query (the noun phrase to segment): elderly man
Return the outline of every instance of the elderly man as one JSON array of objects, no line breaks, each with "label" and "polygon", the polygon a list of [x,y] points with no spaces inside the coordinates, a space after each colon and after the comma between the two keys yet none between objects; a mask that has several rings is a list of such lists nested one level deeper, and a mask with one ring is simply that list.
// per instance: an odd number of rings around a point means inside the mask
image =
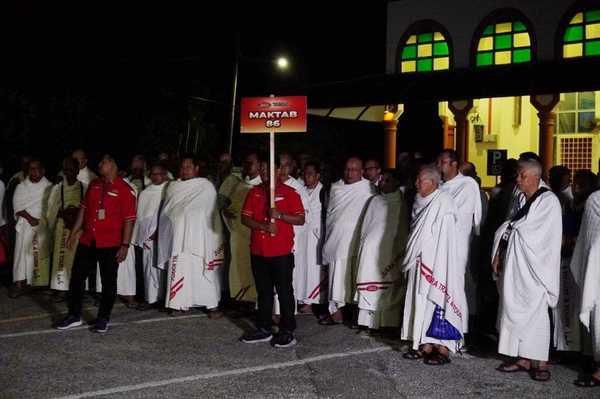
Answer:
[{"label": "elderly man", "polygon": [[547,189],[540,186],[542,171],[540,163],[534,160],[524,160],[519,162],[517,182],[520,191],[524,193],[526,202],[511,218],[500,226],[495,235],[493,251],[492,269],[498,276],[500,292],[499,341],[499,353],[517,358],[516,360],[507,362],[498,367],[499,372],[529,371],[532,379],[546,382],[550,377],[547,364],[550,341],[550,324],[548,308],[556,306],[560,287],[560,257],[562,232],[561,208],[557,197]]},{"label": "elderly man", "polygon": [[364,178],[370,181],[375,187],[379,187],[380,182],[382,178],[382,171],[381,166],[378,160],[374,159],[368,159],[364,165]]},{"label": "elderly man", "polygon": [[223,219],[229,232],[230,258],[228,279],[231,299],[243,302],[256,302],[256,290],[250,262],[250,229],[241,222],[241,211],[247,195],[251,188],[260,185],[262,182],[259,169],[260,165],[257,153],[251,153],[246,156],[242,166],[243,179],[231,174],[225,179],[218,193],[225,199],[225,205],[222,211]]},{"label": "elderly man", "polygon": [[366,203],[374,193],[372,185],[369,180],[363,178],[364,169],[362,161],[358,158],[353,157],[348,159],[345,166],[344,178],[332,184],[330,194],[326,218],[326,235],[322,253],[324,263],[329,265],[329,315],[321,319],[319,323],[325,325],[332,325],[343,321],[342,308],[353,300],[353,290],[355,283],[353,276],[353,270],[358,248],[358,228]]},{"label": "elderly man", "polygon": [[82,149],[77,149],[72,153],[72,157],[76,159],[78,163],[79,167],[79,171],[77,177],[78,180],[84,184],[86,188],[90,183],[93,180],[97,177],[95,173],[88,167],[88,160],[86,152]]},{"label": "elderly man", "polygon": [[[466,290],[458,286],[458,293],[465,292],[465,296],[456,298],[460,303],[461,309],[470,309],[464,312],[463,323],[463,332],[468,333],[468,316],[470,312],[475,313],[476,299],[475,283],[477,279],[475,273],[476,265],[468,269],[470,261],[470,249],[474,236],[479,235],[482,218],[482,205],[479,187],[475,180],[459,173],[458,156],[454,150],[445,150],[437,157],[437,166],[442,176],[443,182],[440,189],[452,196],[458,211],[456,249],[457,264],[460,269],[459,272],[462,277],[459,282],[464,285],[467,280]],[[468,299],[466,294],[468,291]]]},{"label": "elderly man", "polygon": [[[579,320],[585,327],[591,338],[591,345],[584,345],[584,355],[592,354],[596,363],[600,366],[600,290],[598,289],[600,280],[600,191],[597,191],[588,197],[585,207],[581,227],[570,265],[570,269],[576,284],[580,300],[576,305]],[[592,375],[586,378],[577,380],[575,384],[582,387],[591,387],[600,386],[600,368],[598,365]],[[576,325],[570,329],[579,330]]]},{"label": "elderly man", "polygon": [[359,306],[358,324],[373,329],[378,329],[382,327],[400,327],[401,308],[404,298],[401,262],[407,242],[407,230],[406,209],[402,194],[399,190],[399,180],[393,170],[386,170],[382,175],[380,187],[381,194],[374,197],[368,205],[361,228],[355,300]]},{"label": "elderly man", "polygon": [[146,310],[159,305],[159,300],[164,300],[165,282],[165,266],[159,267],[156,263],[157,247],[156,243],[157,239],[158,217],[168,183],[166,167],[161,164],[157,164],[151,167],[150,179],[152,184],[140,193],[138,199],[137,216],[132,241],[136,248],[136,258],[140,257],[143,269],[144,285],[144,297],[145,303],[141,303],[137,306],[137,310]]},{"label": "elderly man", "polygon": [[26,286],[47,286],[49,281],[49,265],[50,261],[49,236],[45,215],[48,198],[52,184],[44,177],[45,171],[41,162],[35,159],[30,161],[27,176],[15,189],[13,200],[14,217],[16,218],[16,235],[14,255],[13,276],[15,286],[9,295],[14,298],[23,293]]},{"label": "elderly man", "polygon": [[170,184],[166,193],[164,205],[159,220],[159,240],[157,266],[168,265],[166,307],[176,311],[186,311],[193,307],[207,307],[210,319],[222,317],[222,313],[217,309],[221,294],[221,274],[224,252],[221,221],[217,207],[217,194],[213,184],[206,178],[198,177],[200,170],[199,162],[192,154],[181,157],[180,179]]},{"label": "elderly man", "polygon": [[77,180],[79,169],[77,161],[70,157],[63,160],[62,169],[64,180],[53,187],[48,202],[47,218],[50,231],[54,238],[54,248],[52,262],[52,270],[50,282],[50,288],[57,291],[55,301],[63,301],[65,296],[61,294],[68,291],[72,267],[76,248],[67,249],[67,240],[74,225],[79,211],[79,207],[83,200],[86,188],[82,182]]},{"label": "elderly man", "polygon": [[81,325],[82,300],[85,279],[99,265],[102,288],[102,298],[93,330],[98,333],[107,333],[111,313],[117,293],[117,278],[119,265],[128,255],[133,228],[136,216],[136,199],[134,190],[122,179],[118,175],[118,167],[116,161],[109,155],[105,155],[99,165],[99,170],[102,177],[95,179],[90,183],[76,220],[67,240],[67,249],[74,248],[78,241],[69,287],[69,312],[66,318],[56,325],[57,329],[64,330]]},{"label": "elderly man", "polygon": [[425,363],[431,365],[442,365],[450,362],[449,353],[458,351],[462,345],[465,308],[460,298],[464,298],[463,270],[458,263],[456,252],[458,210],[449,194],[439,189],[440,172],[434,166],[424,166],[416,178],[417,193],[413,207],[407,249],[402,263],[408,280],[401,337],[412,342],[412,349],[402,356],[413,361],[425,357]]}]

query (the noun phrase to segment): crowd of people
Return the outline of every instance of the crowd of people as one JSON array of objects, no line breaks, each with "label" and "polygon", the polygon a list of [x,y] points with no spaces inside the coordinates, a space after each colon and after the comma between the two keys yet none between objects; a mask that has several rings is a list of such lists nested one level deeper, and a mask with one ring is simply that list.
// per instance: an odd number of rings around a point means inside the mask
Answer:
[{"label": "crowd of people", "polygon": [[589,374],[575,383],[584,387],[600,386],[600,351],[600,195],[597,176],[588,170],[572,172],[562,165],[549,169],[547,185],[539,156],[529,152],[504,162],[500,183],[490,190],[482,189],[474,164],[460,162],[455,150],[443,150],[434,163],[425,163],[418,155],[400,154],[397,169],[383,169],[377,159],[348,158],[337,181],[335,171],[307,155],[279,154],[275,160],[275,197],[270,199],[268,160],[255,151],[246,155],[239,171],[226,153],[220,156],[216,172],[211,176],[193,154],[180,156],[178,170],[171,170],[165,153],[148,165],[144,156],[136,154],[125,173],[110,154],[103,157],[98,166],[99,177],[88,167],[86,153],[80,149],[64,160],[56,185],[47,179],[41,161],[24,157],[22,170],[1,187],[3,210],[0,261],[13,258],[11,299],[32,292],[32,286],[51,290],[51,301],[67,301],[69,313],[54,326],[62,330],[81,325],[82,303],[86,290],[101,297],[94,332],[106,333],[117,294],[128,307],[143,310],[155,308],[175,314],[203,307],[211,320],[234,308],[240,315],[255,315],[256,328],[239,338],[246,343],[268,342],[281,349],[295,344],[296,313],[313,313],[321,326],[344,324],[370,336],[398,330],[402,339],[413,343],[405,358],[444,366],[478,334],[497,334],[498,352],[511,359],[496,368],[502,373],[528,372],[533,380],[546,381],[551,378],[548,362],[551,350],[581,352],[590,365]]}]

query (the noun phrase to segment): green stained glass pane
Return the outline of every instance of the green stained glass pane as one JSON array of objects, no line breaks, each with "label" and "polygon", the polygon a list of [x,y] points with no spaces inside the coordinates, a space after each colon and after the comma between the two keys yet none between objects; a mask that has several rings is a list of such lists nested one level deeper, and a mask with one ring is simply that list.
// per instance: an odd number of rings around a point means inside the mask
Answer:
[{"label": "green stained glass pane", "polygon": [[482,35],[484,36],[491,35],[494,33],[494,26],[492,25],[488,25],[484,30]]},{"label": "green stained glass pane", "polygon": [[518,32],[522,32],[527,30],[525,24],[519,21],[517,21],[513,23],[513,31]]},{"label": "green stained glass pane", "polygon": [[416,45],[407,45],[409,46],[405,46],[402,52],[402,58],[403,60],[408,59],[412,59],[416,58],[417,50],[415,49],[417,49]]},{"label": "green stained glass pane", "polygon": [[493,52],[486,52],[484,53],[478,53],[476,59],[476,65],[479,66],[485,66],[492,65],[493,63]]},{"label": "green stained glass pane", "polygon": [[426,58],[428,59],[421,59],[417,60],[417,71],[419,72],[423,72],[432,71],[433,69],[433,63],[431,58]]},{"label": "green stained glass pane", "polygon": [[417,39],[418,43],[430,42],[433,41],[433,33],[425,33],[417,35]]},{"label": "green stained glass pane", "polygon": [[433,52],[434,56],[439,56],[448,55],[449,53],[448,44],[445,42],[435,42],[433,48]]},{"label": "green stained glass pane", "polygon": [[528,47],[527,49],[523,49],[513,50],[513,62],[516,63],[530,62],[531,60],[531,51]]},{"label": "green stained glass pane", "polygon": [[593,10],[591,11],[587,11],[585,14],[585,22],[589,22],[600,21],[600,10]]},{"label": "green stained glass pane", "polygon": [[595,56],[600,55],[600,40],[595,40],[597,41],[590,41],[585,43],[585,53],[584,51],[585,56]]},{"label": "green stained glass pane", "polygon": [[567,42],[571,42],[582,41],[583,39],[583,26],[579,25],[580,26],[573,26],[567,27],[566,32],[565,30],[564,41]]},{"label": "green stained glass pane", "polygon": [[495,50],[508,49],[512,47],[512,34],[504,34],[500,35],[497,35],[494,39],[494,46]]}]

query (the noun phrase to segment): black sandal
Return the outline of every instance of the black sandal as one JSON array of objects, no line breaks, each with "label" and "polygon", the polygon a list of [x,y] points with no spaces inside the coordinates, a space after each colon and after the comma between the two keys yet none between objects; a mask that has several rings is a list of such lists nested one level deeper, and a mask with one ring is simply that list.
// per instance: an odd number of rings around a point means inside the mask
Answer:
[{"label": "black sandal", "polygon": [[336,321],[329,315],[327,316],[322,318],[318,320],[318,323],[319,325],[330,326],[341,324],[341,323]]},{"label": "black sandal", "polygon": [[579,379],[574,382],[574,384],[578,387],[585,388],[589,388],[600,387],[600,379],[597,378],[593,376],[589,377],[591,378],[583,379]]},{"label": "black sandal", "polygon": [[551,376],[551,374],[549,370],[544,370],[537,368],[532,368],[530,371],[530,376],[533,380],[543,382],[550,380]]},{"label": "black sandal", "polygon": [[451,363],[451,361],[448,355],[444,355],[436,351],[425,357],[424,363],[428,365],[435,366],[440,366]]},{"label": "black sandal", "polygon": [[402,356],[404,359],[413,360],[418,360],[423,358],[425,354],[423,352],[416,350],[412,349],[410,350],[402,355]]}]

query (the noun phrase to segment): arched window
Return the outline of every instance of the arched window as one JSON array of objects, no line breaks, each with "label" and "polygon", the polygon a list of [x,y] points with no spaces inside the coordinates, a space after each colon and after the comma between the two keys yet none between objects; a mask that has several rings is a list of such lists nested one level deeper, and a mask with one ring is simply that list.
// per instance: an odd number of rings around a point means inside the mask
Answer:
[{"label": "arched window", "polygon": [[593,9],[578,12],[571,18],[564,32],[563,37],[562,52],[563,58],[572,58],[592,56],[596,56],[600,55],[600,9]]},{"label": "arched window", "polygon": [[477,31],[475,46],[475,53],[474,62],[475,66],[480,67],[518,63],[524,63],[531,62],[534,53],[532,47],[533,40],[531,36],[528,22],[518,12],[510,10],[500,10],[486,18]]},{"label": "arched window", "polygon": [[420,72],[427,72],[445,70],[449,69],[451,64],[451,51],[448,36],[444,29],[436,23],[432,21],[422,21],[412,26],[402,38],[399,54],[400,58],[399,68],[401,73]]}]

